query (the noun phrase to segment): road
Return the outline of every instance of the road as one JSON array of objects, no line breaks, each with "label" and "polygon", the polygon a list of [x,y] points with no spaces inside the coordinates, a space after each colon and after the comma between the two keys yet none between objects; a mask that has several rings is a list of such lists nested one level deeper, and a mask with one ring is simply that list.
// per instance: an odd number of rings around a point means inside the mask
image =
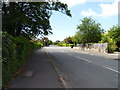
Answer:
[{"label": "road", "polygon": [[89,54],[83,53],[79,51],[72,49],[71,49],[67,47],[45,47],[44,49],[48,55],[51,60],[55,63],[56,67],[61,75],[61,76],[66,84],[68,88],[118,88],[118,75],[120,72],[118,70],[118,62],[117,60],[113,60],[113,58],[109,58],[109,55],[99,56],[99,53],[95,54]]},{"label": "road", "polygon": [[113,55],[110,55],[96,52],[91,52],[89,53],[82,50],[78,50],[72,49],[69,47],[56,47],[52,46],[54,47],[46,47],[36,50],[31,56],[28,61],[18,74],[11,82],[9,86],[9,88],[64,88],[62,87],[67,88],[118,88],[118,74],[120,73],[118,69],[118,63],[117,56]]}]

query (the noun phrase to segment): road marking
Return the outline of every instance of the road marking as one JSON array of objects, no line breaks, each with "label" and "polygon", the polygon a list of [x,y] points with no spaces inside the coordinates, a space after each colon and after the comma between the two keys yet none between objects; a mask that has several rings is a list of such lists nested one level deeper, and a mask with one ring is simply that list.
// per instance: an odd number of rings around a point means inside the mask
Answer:
[{"label": "road marking", "polygon": [[80,59],[81,59],[90,63],[93,63],[91,61],[81,57],[75,56]]},{"label": "road marking", "polygon": [[[117,73],[120,73],[120,72],[114,69],[104,66],[103,67],[109,70],[113,71]],[[81,59],[90,63],[92,63],[92,62],[84,58],[76,56],[77,58]]]},{"label": "road marking", "polygon": [[[109,70],[113,71],[117,73],[120,73],[120,72],[114,69],[104,66],[103,67]],[[82,60],[86,61],[90,63],[93,63],[91,61],[81,57],[77,56],[76,57]]]},{"label": "road marking", "polygon": [[120,73],[120,72],[111,68],[104,66],[103,67],[105,68],[115,72]]}]

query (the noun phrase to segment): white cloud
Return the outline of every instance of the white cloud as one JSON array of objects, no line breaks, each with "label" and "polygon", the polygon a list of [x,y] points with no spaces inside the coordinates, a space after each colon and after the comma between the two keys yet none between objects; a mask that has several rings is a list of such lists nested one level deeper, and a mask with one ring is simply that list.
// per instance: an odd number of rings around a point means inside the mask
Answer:
[{"label": "white cloud", "polygon": [[86,16],[101,16],[105,17],[117,15],[118,13],[118,1],[120,0],[116,0],[114,3],[110,4],[100,4],[101,10],[102,10],[101,13],[97,13],[91,9],[88,9],[87,11],[83,11],[82,10],[81,15]]},{"label": "white cloud", "polygon": [[69,7],[72,7],[79,4],[83,4],[87,1],[85,0],[58,0],[60,1],[67,4]]},{"label": "white cloud", "polygon": [[98,16],[98,14],[91,9],[86,10],[88,11],[83,11],[82,10],[81,15],[86,16]]},{"label": "white cloud", "polygon": [[102,16],[113,16],[118,14],[118,1],[117,1],[112,4],[100,4],[100,6],[102,10]]}]

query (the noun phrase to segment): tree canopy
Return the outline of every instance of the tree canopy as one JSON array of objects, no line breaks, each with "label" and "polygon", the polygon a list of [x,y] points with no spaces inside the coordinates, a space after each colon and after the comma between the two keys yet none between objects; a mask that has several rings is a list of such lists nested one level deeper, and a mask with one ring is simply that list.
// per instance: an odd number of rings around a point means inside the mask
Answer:
[{"label": "tree canopy", "polygon": [[52,29],[50,25],[50,21],[49,20],[52,14],[52,10],[58,11],[62,13],[71,17],[70,10],[68,10],[67,4],[64,4],[60,2],[54,2],[48,1],[50,2],[9,2],[8,4],[4,3],[3,2],[2,13],[2,24],[3,28],[2,26],[3,31],[5,31],[12,35],[12,36],[16,36],[23,35],[31,37],[41,35],[45,35],[52,34]]},{"label": "tree canopy", "polygon": [[118,25],[114,26],[111,28],[110,29],[108,32],[109,37],[113,39],[116,43],[119,48],[120,46],[120,26],[116,26]]},{"label": "tree canopy", "polygon": [[99,23],[95,23],[97,22],[90,18],[85,17],[87,18],[83,18],[83,20],[81,20],[82,24],[78,25],[77,28],[79,31],[77,31],[75,37],[78,41],[78,42],[83,43],[96,43],[101,40],[101,34],[103,31],[103,29],[102,29],[100,24]]},{"label": "tree canopy", "polygon": [[63,41],[67,44],[73,44],[74,42],[73,37],[66,37]]}]

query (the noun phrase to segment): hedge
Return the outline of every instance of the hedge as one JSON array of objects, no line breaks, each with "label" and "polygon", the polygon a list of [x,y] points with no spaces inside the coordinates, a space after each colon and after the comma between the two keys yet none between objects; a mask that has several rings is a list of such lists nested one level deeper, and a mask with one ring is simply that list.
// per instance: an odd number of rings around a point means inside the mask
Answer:
[{"label": "hedge", "polygon": [[65,46],[63,47],[69,46],[73,46],[71,45],[75,46],[75,44],[70,44],[62,43],[58,43],[60,44],[55,44],[59,46]]},{"label": "hedge", "polygon": [[42,46],[42,44],[40,43],[30,42],[30,40],[22,36],[17,37],[13,37],[10,35],[6,33],[3,33],[2,38],[2,85],[3,87],[8,84],[9,84],[10,80],[13,78],[17,71],[17,69],[18,71],[25,62],[26,64],[26,61],[28,57],[33,51],[33,50],[37,48],[41,48]]}]

